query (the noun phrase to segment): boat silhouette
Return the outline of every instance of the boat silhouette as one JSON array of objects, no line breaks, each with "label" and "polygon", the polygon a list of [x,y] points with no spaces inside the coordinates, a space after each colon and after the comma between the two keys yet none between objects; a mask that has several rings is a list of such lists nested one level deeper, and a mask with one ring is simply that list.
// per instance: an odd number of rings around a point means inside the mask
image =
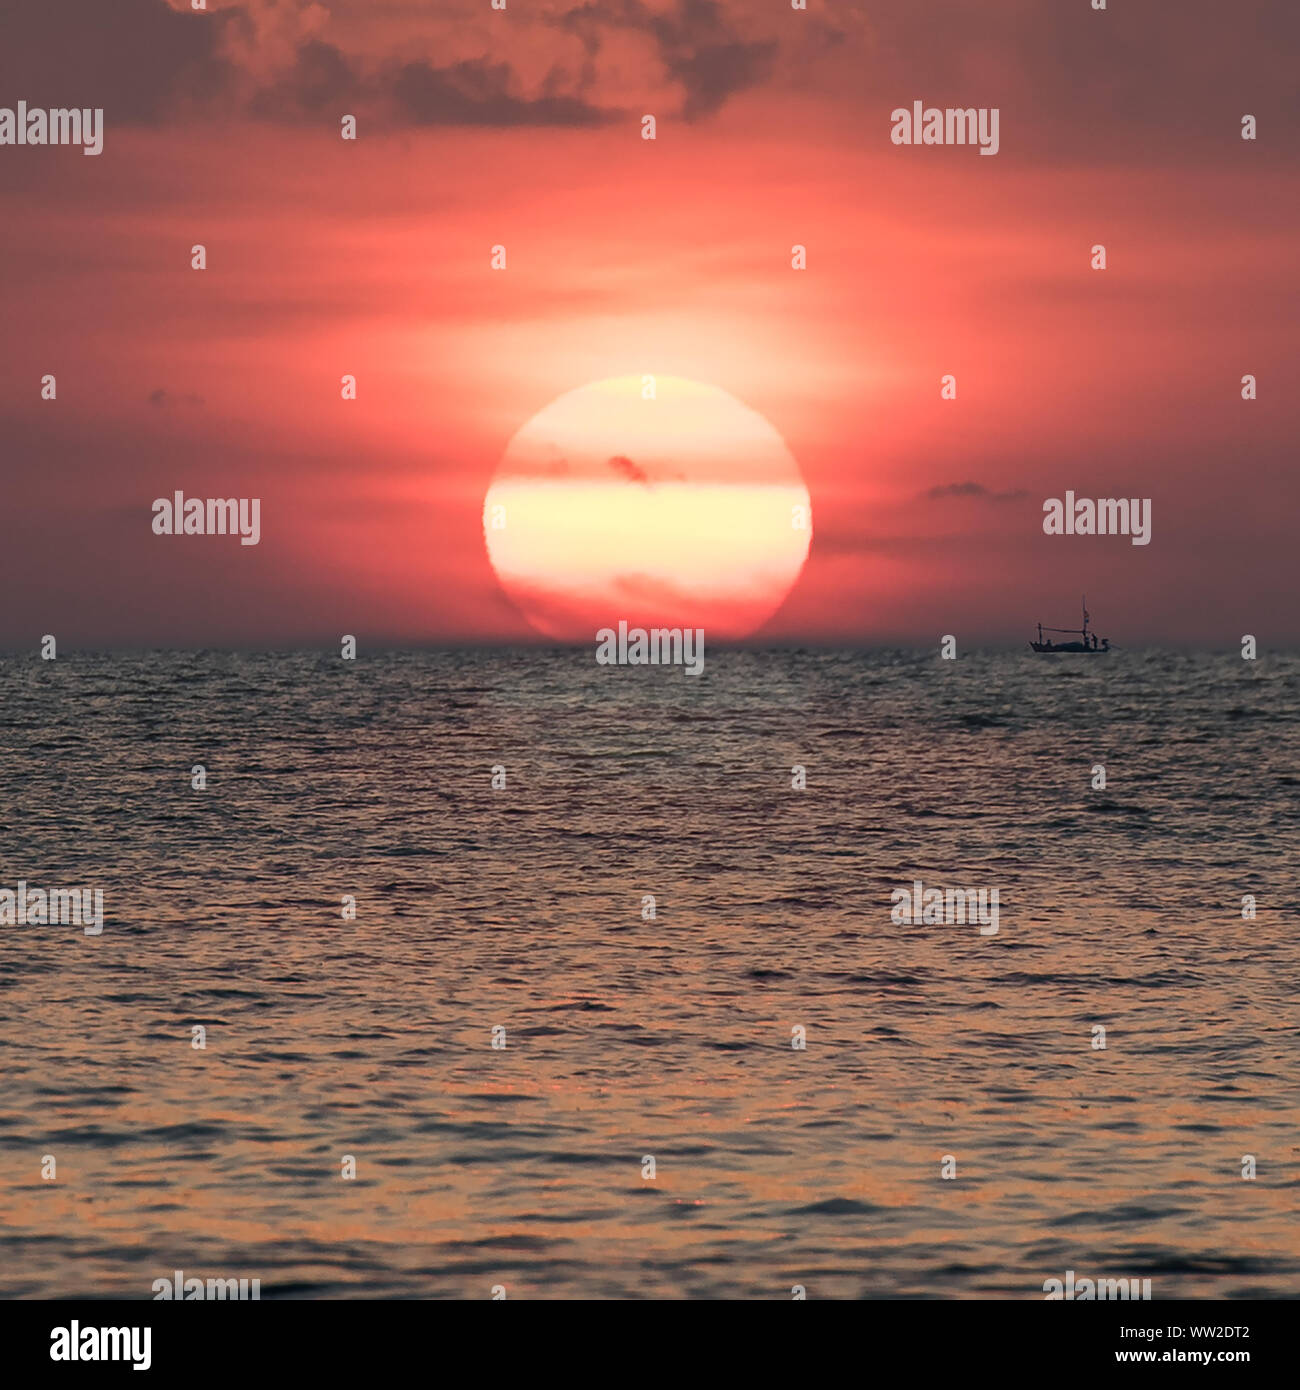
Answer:
[{"label": "boat silhouette", "polygon": [[[1099,644],[1097,636],[1089,630],[1090,616],[1086,608],[1086,595],[1082,601],[1083,623],[1081,629],[1062,629],[1038,625],[1038,640],[1030,642],[1031,650],[1041,654],[1085,654],[1092,655],[1108,653],[1111,649],[1108,638],[1101,639]],[[1055,642],[1049,638],[1044,640],[1044,631],[1051,633],[1079,634],[1080,641]]]}]

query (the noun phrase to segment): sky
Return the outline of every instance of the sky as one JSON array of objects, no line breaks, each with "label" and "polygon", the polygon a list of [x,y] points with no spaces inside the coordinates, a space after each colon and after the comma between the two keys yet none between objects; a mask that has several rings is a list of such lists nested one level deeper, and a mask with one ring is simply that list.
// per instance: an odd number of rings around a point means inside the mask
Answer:
[{"label": "sky", "polygon": [[[1084,591],[1098,630],[1127,645],[1300,644],[1296,362],[1300,10],[1291,1],[1011,0],[791,5],[753,0],[509,0],[503,12],[484,0],[242,0],[192,12],[188,0],[11,0],[0,19],[0,105],[103,107],[104,151],[0,145],[0,648],[34,650],[46,632],[70,648],[312,645],[356,633],[361,645],[542,640],[489,562],[483,505],[511,442],[555,400],[598,381],[647,375],[700,383],[763,417],[795,461],[813,513],[808,559],[753,640],[839,644],[1014,643],[1075,618]],[[152,503],[174,495],[261,498],[261,541],[154,535]],[[1043,503],[1074,494],[1151,499],[1152,541],[1043,534]],[[926,105],[999,109],[999,150],[893,144],[891,111]],[[649,488],[635,464],[617,486]]]}]

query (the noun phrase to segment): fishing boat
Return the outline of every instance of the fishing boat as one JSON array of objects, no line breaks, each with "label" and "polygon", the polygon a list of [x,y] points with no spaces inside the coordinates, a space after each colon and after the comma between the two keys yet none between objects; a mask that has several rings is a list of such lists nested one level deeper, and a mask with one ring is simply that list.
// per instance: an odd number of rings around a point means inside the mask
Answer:
[{"label": "fishing boat", "polygon": [[[1035,653],[1049,654],[1104,654],[1111,650],[1108,638],[1101,639],[1099,644],[1097,636],[1089,630],[1090,615],[1086,610],[1086,595],[1082,601],[1083,621],[1082,629],[1059,629],[1038,624],[1038,640],[1029,643]],[[1052,633],[1077,634],[1081,641],[1054,642],[1051,638],[1044,639],[1044,632]]]}]

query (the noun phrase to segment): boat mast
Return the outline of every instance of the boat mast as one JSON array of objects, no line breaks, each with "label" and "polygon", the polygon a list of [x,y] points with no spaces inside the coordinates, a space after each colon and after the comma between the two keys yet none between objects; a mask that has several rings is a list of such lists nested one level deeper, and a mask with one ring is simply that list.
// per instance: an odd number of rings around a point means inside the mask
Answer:
[{"label": "boat mast", "polygon": [[[1081,629],[1060,629],[1052,627],[1045,628],[1042,624],[1038,622],[1038,644],[1043,646],[1043,633],[1078,633],[1082,639],[1082,647],[1087,650],[1101,650],[1097,646],[1090,644],[1089,639],[1090,635],[1089,631],[1090,615],[1086,607],[1086,595],[1082,595],[1081,599],[1082,625]],[[1049,641],[1046,645],[1050,650],[1065,650],[1066,646],[1057,647]],[[1097,642],[1094,637],[1093,643]],[[1073,646],[1078,647],[1078,643]]]}]

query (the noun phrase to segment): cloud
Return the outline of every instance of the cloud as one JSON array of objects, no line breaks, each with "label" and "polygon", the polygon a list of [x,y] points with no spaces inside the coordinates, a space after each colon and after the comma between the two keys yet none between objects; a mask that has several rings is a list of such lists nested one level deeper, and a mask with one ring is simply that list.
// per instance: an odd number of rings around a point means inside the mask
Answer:
[{"label": "cloud", "polygon": [[224,98],[236,84],[237,68],[222,52],[225,39],[239,23],[239,10],[187,15],[175,12],[160,0],[43,0],[38,4],[8,7],[4,22],[4,42],[0,47],[0,92],[22,97],[32,106],[76,106],[104,109],[107,122],[157,123],[186,103],[199,104]]},{"label": "cloud", "polygon": [[164,388],[157,388],[148,396],[149,404],[161,408],[179,405],[188,406],[200,406],[204,404],[204,398],[200,395],[189,393],[178,394],[168,391]]},{"label": "cloud", "polygon": [[937,500],[949,497],[976,498],[996,503],[1002,503],[1018,500],[1028,495],[1022,488],[1003,492],[993,492],[982,484],[972,481],[934,486],[923,495],[927,500]]},{"label": "cloud", "polygon": [[480,58],[437,68],[424,60],[409,62],[390,72],[380,85],[392,101],[392,108],[403,123],[422,125],[535,126],[567,127],[599,125],[613,118],[613,114],[602,111],[574,95],[542,95],[529,99],[515,94],[516,77],[508,63],[492,63]]},{"label": "cloud", "polygon": [[608,461],[608,465],[616,472],[629,481],[646,486],[651,486],[651,481],[648,475],[641,467],[625,456],[613,456]]},{"label": "cloud", "polygon": [[682,0],[667,10],[654,10],[640,0],[613,0],[598,4],[590,0],[568,10],[552,22],[580,40],[589,61],[587,82],[594,80],[595,62],[606,46],[605,29],[644,33],[652,42],[665,77],[685,89],[681,114],[690,122],[716,113],[733,96],[768,79],[779,45],[775,39],[748,39],[742,29],[752,26],[752,16],[743,12],[734,22],[719,0]]},{"label": "cloud", "polygon": [[354,63],[335,45],[315,38],[308,40],[295,50],[292,65],[254,93],[249,102],[249,109],[252,114],[273,119],[294,119],[324,111],[334,114],[348,113],[353,114],[370,100],[371,85],[362,75],[359,65]]},{"label": "cloud", "polygon": [[761,83],[769,76],[778,47],[774,40],[746,40],[729,24],[717,0],[683,0],[676,11],[651,18],[649,27],[656,40],[667,74],[686,89],[682,115],[690,122],[717,112],[731,96]]},{"label": "cloud", "polygon": [[[0,90],[37,106],[101,106],[110,125],[161,124],[189,116],[295,122],[345,111],[400,126],[594,127],[652,107],[665,88],[681,89],[680,114],[690,122],[711,117],[737,95],[764,85],[800,92],[834,108],[891,158],[889,111],[919,98],[930,104],[999,107],[1003,158],[1126,164],[1225,163],[1250,168],[1287,158],[1300,132],[1292,59],[1300,34],[1300,7],[1291,0],[1243,0],[1229,17],[1221,0],[1179,0],[1176,25],[1155,4],[1115,5],[1108,11],[1022,0],[931,0],[925,5],[834,7],[834,21],[738,0],[563,0],[492,15],[485,0],[445,0],[438,6],[349,0],[239,0],[197,13],[183,0],[42,0],[8,7],[0,56]],[[1242,142],[1239,123],[1246,112],[1259,118],[1259,140]]]},{"label": "cloud", "polygon": [[853,557],[894,555],[905,556],[913,554],[918,544],[927,544],[940,541],[940,537],[907,534],[883,535],[820,526],[816,531],[813,542],[813,553],[820,557],[831,556],[849,556]]},{"label": "cloud", "polygon": [[177,10],[160,0],[43,0],[6,17],[5,43],[0,47],[0,92],[19,93],[30,105],[102,107],[109,124],[164,125],[186,116],[249,117],[291,123],[325,114],[360,113],[401,126],[569,127],[600,124],[617,116],[587,103],[556,69],[529,96],[514,64],[464,55],[438,64],[423,57],[399,62],[395,57],[362,59],[319,35],[328,13],[312,3],[265,4],[258,0],[212,11]]}]

